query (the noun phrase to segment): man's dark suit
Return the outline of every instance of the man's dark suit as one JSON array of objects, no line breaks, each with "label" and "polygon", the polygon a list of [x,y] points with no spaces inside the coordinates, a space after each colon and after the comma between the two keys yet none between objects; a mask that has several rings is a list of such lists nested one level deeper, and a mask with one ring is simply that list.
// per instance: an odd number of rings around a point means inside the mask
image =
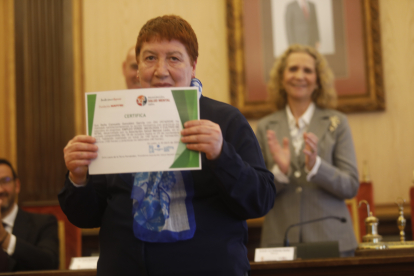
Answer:
[{"label": "man's dark suit", "polygon": [[52,215],[39,214],[29,213],[19,209],[14,224],[13,233],[16,237],[16,245],[14,253],[9,258],[9,266],[11,271],[33,270],[56,269],[58,268],[59,258],[59,243],[57,235],[57,219]]}]

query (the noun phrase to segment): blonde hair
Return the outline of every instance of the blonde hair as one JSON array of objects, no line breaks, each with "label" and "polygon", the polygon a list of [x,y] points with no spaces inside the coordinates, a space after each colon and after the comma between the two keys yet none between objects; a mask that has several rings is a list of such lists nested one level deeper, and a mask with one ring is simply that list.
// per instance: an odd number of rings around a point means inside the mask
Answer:
[{"label": "blonde hair", "polygon": [[312,100],[319,108],[335,108],[337,103],[337,97],[334,85],[334,76],[325,58],[313,48],[309,46],[296,44],[292,45],[276,60],[270,73],[270,78],[268,84],[269,93],[275,95],[275,100],[277,109],[283,109],[287,103],[287,94],[282,85],[284,71],[286,67],[286,62],[288,57],[291,53],[300,52],[306,53],[313,57],[315,61],[315,66],[317,78],[317,87],[312,95]]}]

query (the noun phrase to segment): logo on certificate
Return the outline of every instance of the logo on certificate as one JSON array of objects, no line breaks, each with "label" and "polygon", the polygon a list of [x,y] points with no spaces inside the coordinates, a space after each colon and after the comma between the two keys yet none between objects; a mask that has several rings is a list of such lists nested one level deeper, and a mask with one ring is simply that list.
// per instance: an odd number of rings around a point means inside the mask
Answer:
[{"label": "logo on certificate", "polygon": [[141,95],[139,96],[138,96],[136,101],[139,106],[145,106],[147,102],[147,100],[146,96]]}]

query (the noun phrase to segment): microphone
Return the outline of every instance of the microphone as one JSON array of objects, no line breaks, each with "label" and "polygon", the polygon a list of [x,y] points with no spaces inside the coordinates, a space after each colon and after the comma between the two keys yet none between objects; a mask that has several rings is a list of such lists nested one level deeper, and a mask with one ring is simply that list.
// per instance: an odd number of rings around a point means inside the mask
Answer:
[{"label": "microphone", "polygon": [[338,220],[343,223],[347,222],[346,218],[342,217],[332,216],[326,216],[328,217],[324,217],[316,219],[298,223],[290,225],[286,230],[284,240],[283,246],[285,247],[289,246],[288,233],[291,228],[296,226],[300,226],[306,224],[320,221],[328,219],[334,219]]}]

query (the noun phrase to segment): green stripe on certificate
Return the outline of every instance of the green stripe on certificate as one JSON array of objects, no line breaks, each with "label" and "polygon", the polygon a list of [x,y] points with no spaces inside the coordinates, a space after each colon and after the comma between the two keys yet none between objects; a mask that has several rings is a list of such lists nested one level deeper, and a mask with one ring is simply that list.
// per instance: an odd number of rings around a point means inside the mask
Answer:
[{"label": "green stripe on certificate", "polygon": [[[197,106],[198,97],[197,90],[196,89],[192,90],[173,90],[172,92],[180,119],[183,128],[184,123],[191,120],[198,120],[198,104]],[[191,167],[199,167],[199,159],[198,157],[199,153],[190,150],[186,148],[185,144],[180,141],[180,143],[176,154],[175,161],[170,168]]]},{"label": "green stripe on certificate", "polygon": [[88,126],[88,135],[90,136],[92,135],[93,123],[95,109],[96,99],[96,94],[89,94],[87,96],[88,120],[87,124]]}]

